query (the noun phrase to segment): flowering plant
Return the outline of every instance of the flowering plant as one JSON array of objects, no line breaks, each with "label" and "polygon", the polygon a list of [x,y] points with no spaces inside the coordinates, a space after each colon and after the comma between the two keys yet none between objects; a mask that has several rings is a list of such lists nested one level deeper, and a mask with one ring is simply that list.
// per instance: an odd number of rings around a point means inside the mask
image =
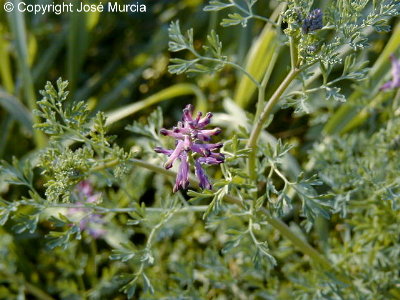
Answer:
[{"label": "flowering plant", "polygon": [[194,119],[192,115],[193,111],[193,105],[187,105],[183,111],[182,122],[178,122],[178,126],[171,130],[161,129],[160,133],[164,135],[172,137],[176,139],[176,146],[174,150],[169,150],[159,147],[155,148],[156,152],[164,154],[169,157],[165,165],[166,170],[171,168],[175,160],[179,158],[180,162],[179,170],[176,178],[176,182],[173,191],[175,192],[181,189],[187,188],[189,183],[189,156],[191,152],[199,154],[201,156],[195,159],[195,173],[199,181],[200,187],[204,189],[212,189],[212,186],[207,177],[201,165],[204,164],[216,165],[224,162],[224,154],[212,152],[222,147],[222,143],[213,144],[200,142],[210,141],[212,136],[219,134],[222,131],[218,128],[210,130],[203,129],[211,122],[212,115],[209,111],[203,119],[200,111]]}]

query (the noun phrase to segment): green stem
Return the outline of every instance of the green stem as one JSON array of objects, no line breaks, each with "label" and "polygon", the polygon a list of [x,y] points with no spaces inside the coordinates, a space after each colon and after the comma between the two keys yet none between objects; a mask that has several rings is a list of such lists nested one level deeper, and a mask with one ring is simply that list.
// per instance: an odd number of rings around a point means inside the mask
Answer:
[{"label": "green stem", "polygon": [[260,82],[252,75],[248,72],[241,66],[233,62],[229,61],[225,59],[221,59],[210,57],[203,56],[201,55],[192,47],[193,48],[188,49],[193,55],[197,57],[197,59],[207,61],[219,63],[225,65],[229,65],[235,68],[240,71],[248,77],[257,87],[258,88],[260,88]]},{"label": "green stem", "polygon": [[265,17],[258,15],[253,15],[255,14],[251,15],[251,19],[252,18],[264,21],[271,24],[276,27],[279,27],[279,24],[273,21],[272,20]]},{"label": "green stem", "polygon": [[260,208],[264,214],[266,218],[268,223],[278,230],[282,235],[288,239],[299,249],[305,254],[309,256],[314,262],[318,264],[322,267],[326,269],[332,269],[332,264],[323,256],[307,242],[299,237],[298,235],[291,231],[289,227],[284,223],[280,220],[272,216],[266,208]]},{"label": "green stem", "polygon": [[229,65],[235,68],[240,71],[248,77],[257,87],[258,88],[260,88],[260,84],[258,80],[248,72],[242,67],[239,65],[233,62],[223,60],[207,57],[201,56],[197,53],[194,53],[201,59],[207,61],[217,62],[222,64]]},{"label": "green stem", "polygon": [[271,75],[277,59],[279,52],[279,48],[277,48],[275,52],[273,54],[271,58],[270,63],[265,73],[260,86],[258,90],[259,91],[258,96],[256,115],[255,119],[258,119],[261,113],[265,100],[265,95],[266,87]]},{"label": "green stem", "polygon": [[[120,208],[108,208],[100,206],[91,206],[93,205],[84,206],[76,204],[62,203],[58,204],[50,204],[45,206],[45,208],[79,208],[90,209],[94,210],[98,213],[121,213],[134,212],[138,210],[132,207]],[[206,211],[208,207],[206,204],[202,206],[187,206],[176,210],[176,213],[193,212],[202,212]],[[165,212],[167,209],[156,207],[149,207],[145,210],[150,213],[158,213]],[[27,203],[27,205],[32,205],[32,203]]]},{"label": "green stem", "polygon": [[261,20],[271,24],[276,27],[279,27],[279,24],[275,22],[268,18],[258,15],[254,14],[251,9],[251,6],[248,5],[248,10],[247,10],[235,2],[233,3],[236,8],[241,11],[247,15],[248,15],[247,19],[248,19],[252,18]]},{"label": "green stem", "polygon": [[146,244],[146,249],[148,249],[150,250],[153,240],[155,234],[157,230],[165,224],[171,217],[176,211],[171,211],[171,210],[166,214],[165,214],[160,222],[153,227],[148,237]]},{"label": "green stem", "polygon": [[[289,36],[290,57],[291,59],[291,70],[293,70],[297,68],[298,64],[298,56],[297,47],[295,39],[291,36]],[[292,27],[290,24],[290,28],[292,31]]]},{"label": "green stem", "polygon": [[[258,89],[259,90],[257,107],[255,119],[258,120],[260,116],[265,100],[265,95],[266,87],[276,63],[280,50],[280,46],[278,45],[272,55],[268,66],[261,83]],[[278,26],[280,26],[282,22],[282,16],[279,16],[277,23]],[[286,8],[286,4],[282,9],[283,12]],[[292,58],[293,54],[291,54]]]},{"label": "green stem", "polygon": [[105,169],[110,168],[117,166],[120,162],[119,160],[113,160],[108,162],[107,162],[101,165],[95,167],[90,170],[93,172],[95,172],[100,171]]},{"label": "green stem", "polygon": [[300,71],[300,69],[296,68],[291,70],[278,88],[272,96],[264,108],[257,122],[253,128],[248,141],[247,147],[252,149],[249,155],[248,166],[249,175],[252,180],[256,180],[256,165],[257,143],[260,135],[264,125],[269,118],[271,114],[273,109],[280,99],[280,98],[291,82],[293,81]]},{"label": "green stem", "polygon": [[24,285],[26,289],[28,292],[29,293],[33,295],[38,299],[45,300],[54,300],[54,298],[49,295],[42,290],[35,286],[29,283],[25,282]]},{"label": "green stem", "polygon": [[298,57],[297,52],[297,48],[294,43],[295,43],[293,38],[291,36],[289,39],[290,50],[291,64],[291,69],[293,70],[297,68],[297,63]]}]

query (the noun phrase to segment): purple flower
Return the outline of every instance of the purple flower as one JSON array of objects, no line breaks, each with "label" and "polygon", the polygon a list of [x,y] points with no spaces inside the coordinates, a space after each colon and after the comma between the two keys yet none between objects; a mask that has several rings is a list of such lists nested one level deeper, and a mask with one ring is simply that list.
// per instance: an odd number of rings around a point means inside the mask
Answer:
[{"label": "purple flower", "polygon": [[312,11],[311,11],[307,17],[303,20],[302,29],[304,33],[309,33],[310,31],[314,31],[322,28],[323,26],[323,14],[321,10],[322,9],[316,9]]},{"label": "purple flower", "polygon": [[213,152],[219,149],[224,145],[221,143],[203,143],[211,140],[212,136],[217,135],[222,131],[218,128],[210,129],[204,129],[211,121],[213,115],[209,112],[203,117],[201,112],[197,113],[196,117],[193,116],[193,106],[189,104],[184,108],[183,113],[182,121],[178,122],[177,126],[169,130],[163,128],[159,131],[163,135],[173,137],[176,141],[175,149],[164,149],[158,146],[154,149],[156,152],[169,156],[164,166],[167,169],[171,168],[177,159],[180,163],[173,192],[175,192],[181,189],[186,189],[189,184],[189,159],[191,154],[195,161],[195,173],[199,181],[201,189],[211,189],[212,185],[208,179],[206,174],[201,165],[204,164],[212,165],[219,164],[224,162],[224,154]]},{"label": "purple flower", "polygon": [[187,154],[183,152],[180,156],[179,158],[181,162],[178,173],[177,174],[176,181],[175,185],[172,192],[176,192],[180,189],[186,189],[189,183],[189,167],[188,158]]},{"label": "purple flower", "polygon": [[196,160],[195,161],[195,173],[199,180],[199,186],[203,189],[211,189],[212,187],[212,186],[207,177],[202,167],[201,166],[200,158]]},{"label": "purple flower", "polygon": [[77,184],[76,189],[78,194],[78,198],[84,200],[84,202],[93,203],[99,202],[98,201],[101,195],[100,193],[94,193],[93,188],[89,180],[84,180]]},{"label": "purple flower", "polygon": [[70,208],[68,210],[67,215],[71,218],[79,222],[79,226],[81,231],[86,231],[94,238],[99,238],[103,236],[106,232],[103,228],[104,221],[102,215],[97,214],[93,214],[91,208],[84,208],[84,203],[96,203],[100,199],[101,195],[100,193],[94,193],[93,188],[91,184],[88,180],[84,180],[77,184],[76,188],[77,198],[78,198],[77,205],[82,207]]},{"label": "purple flower", "polygon": [[391,58],[392,66],[392,71],[391,69],[392,76],[392,80],[385,83],[380,89],[381,90],[386,90],[390,89],[399,88],[400,86],[400,60],[396,59],[396,58],[393,54],[389,57]]}]

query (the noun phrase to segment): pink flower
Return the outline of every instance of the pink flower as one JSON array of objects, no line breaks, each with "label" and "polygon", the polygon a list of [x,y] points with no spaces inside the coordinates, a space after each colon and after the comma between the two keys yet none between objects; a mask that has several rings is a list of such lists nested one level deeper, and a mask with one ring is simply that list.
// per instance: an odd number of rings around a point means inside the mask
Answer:
[{"label": "pink flower", "polygon": [[212,113],[208,112],[203,118],[201,111],[193,118],[193,106],[189,104],[184,108],[183,113],[182,121],[177,124],[172,130],[163,129],[159,130],[161,134],[172,137],[176,139],[176,144],[175,149],[164,149],[160,147],[156,147],[154,151],[169,156],[164,166],[167,169],[171,168],[176,160],[180,160],[180,165],[178,171],[175,184],[173,190],[175,192],[181,189],[186,189],[189,183],[189,160],[190,154],[195,154],[200,157],[195,158],[195,173],[199,180],[201,189],[211,189],[212,186],[208,179],[206,174],[201,165],[206,164],[212,165],[219,164],[224,162],[224,154],[213,152],[221,148],[224,144],[220,143],[214,144],[202,142],[210,141],[212,136],[217,135],[222,131],[218,128],[210,129],[204,129],[211,121]]},{"label": "pink flower", "polygon": [[396,58],[393,54],[389,57],[391,58],[392,66],[392,72],[391,70],[392,76],[392,80],[385,83],[380,89],[381,90],[385,90],[392,89],[400,87],[400,60],[396,59]]},{"label": "pink flower", "polygon": [[77,184],[76,189],[78,199],[77,204],[80,207],[70,208],[68,210],[68,216],[75,219],[78,219],[79,225],[81,231],[85,231],[95,239],[102,237],[107,232],[103,228],[104,221],[102,215],[97,214],[93,214],[91,209],[84,207],[84,203],[96,203],[100,199],[101,195],[100,193],[94,193],[93,188],[89,180],[84,180]]}]

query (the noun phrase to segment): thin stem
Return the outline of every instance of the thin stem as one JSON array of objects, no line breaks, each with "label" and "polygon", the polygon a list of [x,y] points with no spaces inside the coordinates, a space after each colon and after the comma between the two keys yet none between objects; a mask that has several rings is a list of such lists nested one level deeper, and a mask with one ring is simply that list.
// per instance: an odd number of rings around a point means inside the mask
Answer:
[{"label": "thin stem", "polygon": [[192,47],[188,49],[190,52],[200,60],[202,60],[220,63],[221,64],[229,65],[235,68],[245,74],[257,87],[258,89],[260,86],[260,82],[253,76],[242,67],[239,65],[233,62],[227,60],[209,57],[203,56],[198,53],[193,47]]},{"label": "thin stem", "polygon": [[95,172],[100,171],[104,169],[110,168],[118,165],[121,162],[118,160],[113,160],[108,162],[107,162],[101,165],[99,165],[91,169],[92,172]]},{"label": "thin stem", "polygon": [[[132,207],[122,208],[105,208],[107,207],[89,205],[83,206],[79,204],[61,203],[59,204],[50,204],[45,206],[45,208],[70,208],[91,209],[97,211],[97,213],[108,213],[112,212],[117,213],[121,213],[134,212],[138,210]],[[202,206],[187,206],[176,210],[176,213],[191,212],[204,212],[209,207],[206,205]],[[150,207],[146,208],[147,213],[148,212],[158,213],[167,211],[163,208],[159,207]],[[27,205],[32,205],[32,203],[27,203]]]},{"label": "thin stem", "polygon": [[284,91],[286,90],[289,85],[295,78],[300,71],[300,69],[295,69],[290,71],[284,80],[272,96],[265,107],[260,117],[252,131],[248,143],[248,147],[252,147],[256,145],[263,126],[268,119],[273,109],[279,100]]},{"label": "thin stem", "polygon": [[256,174],[256,163],[257,143],[262,130],[264,125],[269,118],[271,114],[273,109],[280,99],[280,98],[291,82],[293,81],[300,71],[301,70],[296,68],[291,70],[278,88],[272,96],[264,108],[257,122],[253,128],[248,141],[247,147],[252,149],[249,155],[248,168],[249,174],[251,179],[255,180]]},{"label": "thin stem", "polygon": [[28,292],[29,293],[33,295],[38,299],[45,300],[54,300],[54,298],[49,295],[45,292],[37,287],[27,282],[23,282],[25,287]]},{"label": "thin stem", "polygon": [[[271,57],[270,62],[265,73],[260,86],[258,89],[259,90],[257,107],[255,119],[258,120],[259,117],[261,113],[263,106],[264,106],[265,96],[266,87],[271,75],[273,70],[280,51],[280,46],[278,45],[276,50],[273,53]],[[282,22],[282,16],[279,16],[277,23],[278,26],[280,26]],[[286,5],[285,4],[281,11],[284,11],[286,7]]]},{"label": "thin stem", "polygon": [[297,46],[296,48],[294,40],[291,36],[289,39],[290,52],[291,62],[291,69],[293,70],[297,68],[298,59],[297,50]]},{"label": "thin stem", "polygon": [[252,10],[250,5],[248,3],[248,10],[247,10],[240,5],[233,1],[230,2],[238,9],[247,15],[247,19],[251,19],[252,18],[264,21],[264,22],[269,23],[275,26],[275,27],[279,27],[279,24],[266,17],[254,14]]},{"label": "thin stem", "polygon": [[235,63],[227,61],[226,64],[231,66],[239,70],[245,74],[258,88],[260,85],[259,81],[248,72],[242,67],[239,65]]},{"label": "thin stem", "polygon": [[255,14],[251,15],[252,18],[261,20],[271,24],[276,27],[279,27],[279,24],[265,17],[258,15],[253,15]]},{"label": "thin stem", "polygon": [[[262,207],[261,210],[264,214],[268,223],[282,234],[286,238],[292,242],[300,251],[309,256],[312,261],[318,265],[328,270],[335,270],[335,269],[331,262],[322,255],[315,249],[305,240],[301,239],[299,236],[292,232],[290,228],[283,222],[279,219],[272,216],[268,210]],[[241,203],[240,199],[230,195],[225,195],[224,199],[231,203]],[[341,274],[337,274],[338,278],[344,282],[349,284],[350,280],[348,278]]]},{"label": "thin stem", "polygon": [[235,6],[236,8],[249,16],[253,15],[252,14],[251,9],[250,11],[250,7],[249,6],[249,10],[247,10],[240,5],[235,2],[236,1],[231,1]]},{"label": "thin stem", "polygon": [[152,241],[157,230],[167,222],[176,211],[176,208],[175,210],[171,210],[169,211],[165,214],[164,215],[161,221],[153,227],[148,237],[146,244],[146,249],[150,249],[152,244]]},{"label": "thin stem", "polygon": [[326,269],[332,269],[332,264],[323,256],[309,244],[294,233],[290,229],[287,225],[280,220],[272,216],[268,210],[264,208],[261,208],[262,211],[267,220],[267,222],[275,228],[284,236],[288,239],[296,246],[305,254],[309,256],[314,262],[316,262]]},{"label": "thin stem", "polygon": [[260,86],[260,82],[253,76],[242,67],[239,65],[233,62],[222,60],[214,58],[201,56],[197,54],[199,58],[203,60],[208,61],[216,62],[232,66],[233,67],[240,71],[248,77],[257,87],[258,89]]},{"label": "thin stem", "polygon": [[[153,239],[157,230],[161,227],[170,219],[173,214],[177,212],[176,209],[175,210],[171,210],[167,212],[167,213],[163,215],[161,221],[152,228],[150,232],[146,243],[145,248],[146,251],[150,251],[152,244]],[[135,277],[129,282],[132,284],[136,282],[141,274],[145,271],[144,270],[146,263],[143,259],[142,261],[139,270],[135,273]]]},{"label": "thin stem", "polygon": [[249,219],[248,230],[247,230],[249,233],[255,245],[261,244],[260,243],[255,236],[253,230],[252,231],[253,223],[253,219],[250,217]]},{"label": "thin stem", "polygon": [[271,58],[270,63],[265,73],[260,86],[258,90],[259,91],[258,96],[256,115],[255,119],[258,119],[261,113],[265,100],[265,95],[266,87],[272,73],[272,71],[274,67],[279,53],[279,49],[276,49]]}]

